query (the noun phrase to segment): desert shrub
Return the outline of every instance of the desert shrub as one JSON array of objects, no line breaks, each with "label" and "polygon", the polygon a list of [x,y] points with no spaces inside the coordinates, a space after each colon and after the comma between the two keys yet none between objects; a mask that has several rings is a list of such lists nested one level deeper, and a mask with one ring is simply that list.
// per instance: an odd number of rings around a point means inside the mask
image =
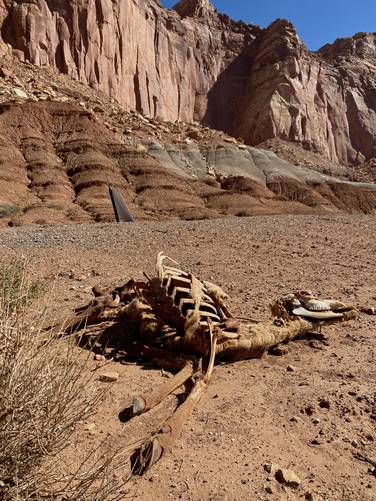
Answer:
[{"label": "desert shrub", "polygon": [[44,292],[44,285],[39,281],[31,279],[26,272],[27,264],[25,260],[21,259],[16,260],[11,263],[0,263],[0,305],[2,315],[10,315],[16,310],[22,311],[25,307],[39,297]]},{"label": "desert shrub", "polygon": [[21,211],[20,207],[11,205],[0,205],[0,218],[3,218],[15,215],[16,214]]},{"label": "desert shrub", "polygon": [[[29,279],[23,262],[0,267],[0,500],[22,500],[52,499],[51,481],[56,483],[56,475],[51,463],[58,453],[64,449],[77,423],[90,415],[103,394],[95,391],[93,374],[86,370],[85,361],[75,343],[43,329],[45,313],[38,311],[34,301],[42,289],[39,284]],[[89,472],[81,465],[74,478],[60,480],[59,491],[64,493],[62,499],[81,500],[89,499],[98,500],[109,499],[110,484],[102,479],[98,490],[98,478],[109,470],[112,458],[105,454],[100,457],[95,469],[97,475],[93,476],[93,466]]]}]

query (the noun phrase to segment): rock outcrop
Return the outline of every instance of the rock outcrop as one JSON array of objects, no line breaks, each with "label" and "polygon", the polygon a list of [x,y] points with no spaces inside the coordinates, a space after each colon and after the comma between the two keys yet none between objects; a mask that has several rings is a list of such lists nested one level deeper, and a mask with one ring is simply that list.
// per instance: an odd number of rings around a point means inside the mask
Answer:
[{"label": "rock outcrop", "polygon": [[241,108],[244,112],[240,114],[238,122],[233,132],[243,137],[252,144],[258,144],[267,139],[274,137],[301,144],[307,149],[325,156],[335,162],[349,164],[359,164],[367,159],[375,156],[376,144],[376,68],[375,53],[376,34],[360,34],[351,39],[339,40],[332,46],[326,46],[315,54],[310,53],[299,39],[292,25],[284,21],[277,21],[265,30],[251,49],[251,60],[250,77]]},{"label": "rock outcrop", "polygon": [[182,0],[171,10],[164,9],[157,0],[0,0],[1,53],[12,51],[19,58],[40,66],[48,65],[116,99],[126,108],[150,117],[159,117],[165,120],[190,122],[197,121],[244,139],[250,146],[275,138],[296,143],[335,162],[358,165],[376,156],[376,34],[361,33],[349,39],[339,40],[315,53],[309,52],[297,35],[293,26],[286,21],[278,20],[265,29],[234,21],[216,11],[208,0]]},{"label": "rock outcrop", "polygon": [[165,122],[156,118],[147,118],[136,112],[127,112],[118,104],[105,95],[48,67],[43,68],[6,56],[1,60],[0,102],[0,224],[53,223],[114,220],[113,212],[108,194],[109,184],[120,189],[136,219],[160,219],[173,218],[196,219],[240,215],[290,213],[374,212],[376,208],[376,185],[369,182],[373,163],[363,168],[357,183],[349,182],[360,169],[341,167],[287,142],[270,140],[265,150],[248,146],[221,132],[195,124]]}]

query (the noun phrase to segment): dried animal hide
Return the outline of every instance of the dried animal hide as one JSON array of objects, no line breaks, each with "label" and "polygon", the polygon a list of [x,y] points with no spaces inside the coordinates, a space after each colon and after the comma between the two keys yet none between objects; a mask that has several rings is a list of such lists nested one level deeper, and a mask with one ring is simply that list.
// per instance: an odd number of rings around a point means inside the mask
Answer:
[{"label": "dried animal hide", "polygon": [[146,395],[136,397],[123,413],[129,417],[145,412],[159,404],[168,395],[188,380],[192,380],[193,386],[186,399],[157,433],[150,436],[132,456],[134,472],[142,473],[158,461],[162,454],[171,448],[184,423],[209,383],[216,357],[231,361],[260,357],[265,351],[274,346],[291,340],[324,325],[350,320],[356,317],[356,308],[336,300],[319,300],[311,292],[301,291],[284,297],[271,305],[271,318],[261,322],[245,323],[232,318],[227,304],[228,296],[219,286],[199,279],[175,266],[166,265],[169,258],[159,252],[156,262],[156,277],[143,282],[128,281],[124,286],[117,288],[101,297],[97,297],[87,307],[79,309],[64,325],[70,329],[88,324],[111,320],[115,322],[125,322],[132,326],[135,336],[132,341],[130,351],[176,368],[180,371],[160,387],[154,389]]}]

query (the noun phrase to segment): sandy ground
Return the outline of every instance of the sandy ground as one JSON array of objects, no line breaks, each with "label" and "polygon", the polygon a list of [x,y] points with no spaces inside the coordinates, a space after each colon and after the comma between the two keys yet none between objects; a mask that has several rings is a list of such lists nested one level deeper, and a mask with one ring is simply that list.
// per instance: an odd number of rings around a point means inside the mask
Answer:
[{"label": "sandy ground", "polygon": [[[129,484],[123,499],[155,500],[293,500],[297,499],[359,501],[376,500],[376,476],[371,464],[355,458],[358,453],[376,462],[376,397],[375,338],[376,316],[360,314],[358,319],[350,323],[325,329],[326,339],[322,342],[307,339],[290,343],[284,356],[266,355],[261,359],[216,366],[211,385],[186,425],[172,452],[165,457],[144,477]],[[138,223],[127,225],[85,225],[44,228],[11,228],[0,232],[0,255],[7,258],[22,254],[31,258],[35,274],[50,284],[55,283],[52,303],[55,314],[62,315],[71,307],[87,302],[93,285],[122,283],[129,277],[141,277],[143,271],[152,273],[156,253],[162,250],[198,276],[217,282],[230,294],[233,311],[238,315],[266,318],[270,301],[293,290],[310,289],[322,296],[338,298],[362,306],[376,306],[375,242],[376,218],[363,216],[303,217],[295,216],[266,216],[195,222]],[[71,448],[81,451],[106,438],[117,443],[131,443],[136,436],[156,425],[159,414],[145,415],[126,425],[120,423],[117,415],[131,396],[164,379],[160,370],[103,361],[108,369],[119,371],[120,380],[110,387],[95,416],[81,426],[74,438]],[[263,467],[268,463],[277,463],[296,472],[303,483],[296,489],[281,486]],[[165,416],[169,409],[160,409]]]}]

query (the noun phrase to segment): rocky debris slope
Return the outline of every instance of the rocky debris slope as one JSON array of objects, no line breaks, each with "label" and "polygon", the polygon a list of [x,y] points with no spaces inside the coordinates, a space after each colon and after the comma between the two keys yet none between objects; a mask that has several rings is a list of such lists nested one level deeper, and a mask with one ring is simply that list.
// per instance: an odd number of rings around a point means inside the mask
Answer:
[{"label": "rocky debris slope", "polygon": [[341,178],[354,180],[352,176],[354,169],[358,170],[358,167],[341,165],[341,164],[331,161],[324,156],[302,148],[299,144],[279,139],[280,138],[272,138],[261,143],[256,147],[273,151],[276,155],[293,164],[303,166],[316,171]]},{"label": "rocky debris slope", "polygon": [[11,53],[38,66],[50,66],[118,100],[124,107],[150,117],[159,117],[164,120],[199,121],[243,139],[252,146],[275,137],[296,143],[335,162],[346,164],[361,164],[375,156],[376,138],[376,81],[375,34],[361,33],[326,46],[316,53],[309,52],[299,38],[293,26],[286,21],[278,20],[265,29],[233,21],[216,11],[208,0],[182,0],[171,10],[164,9],[157,0],[89,0],[60,2],[56,0],[22,1],[0,0],[1,54]]},{"label": "rocky debris slope", "polygon": [[351,180],[357,182],[376,183],[376,158],[371,158],[370,160],[354,169],[351,176]]}]

